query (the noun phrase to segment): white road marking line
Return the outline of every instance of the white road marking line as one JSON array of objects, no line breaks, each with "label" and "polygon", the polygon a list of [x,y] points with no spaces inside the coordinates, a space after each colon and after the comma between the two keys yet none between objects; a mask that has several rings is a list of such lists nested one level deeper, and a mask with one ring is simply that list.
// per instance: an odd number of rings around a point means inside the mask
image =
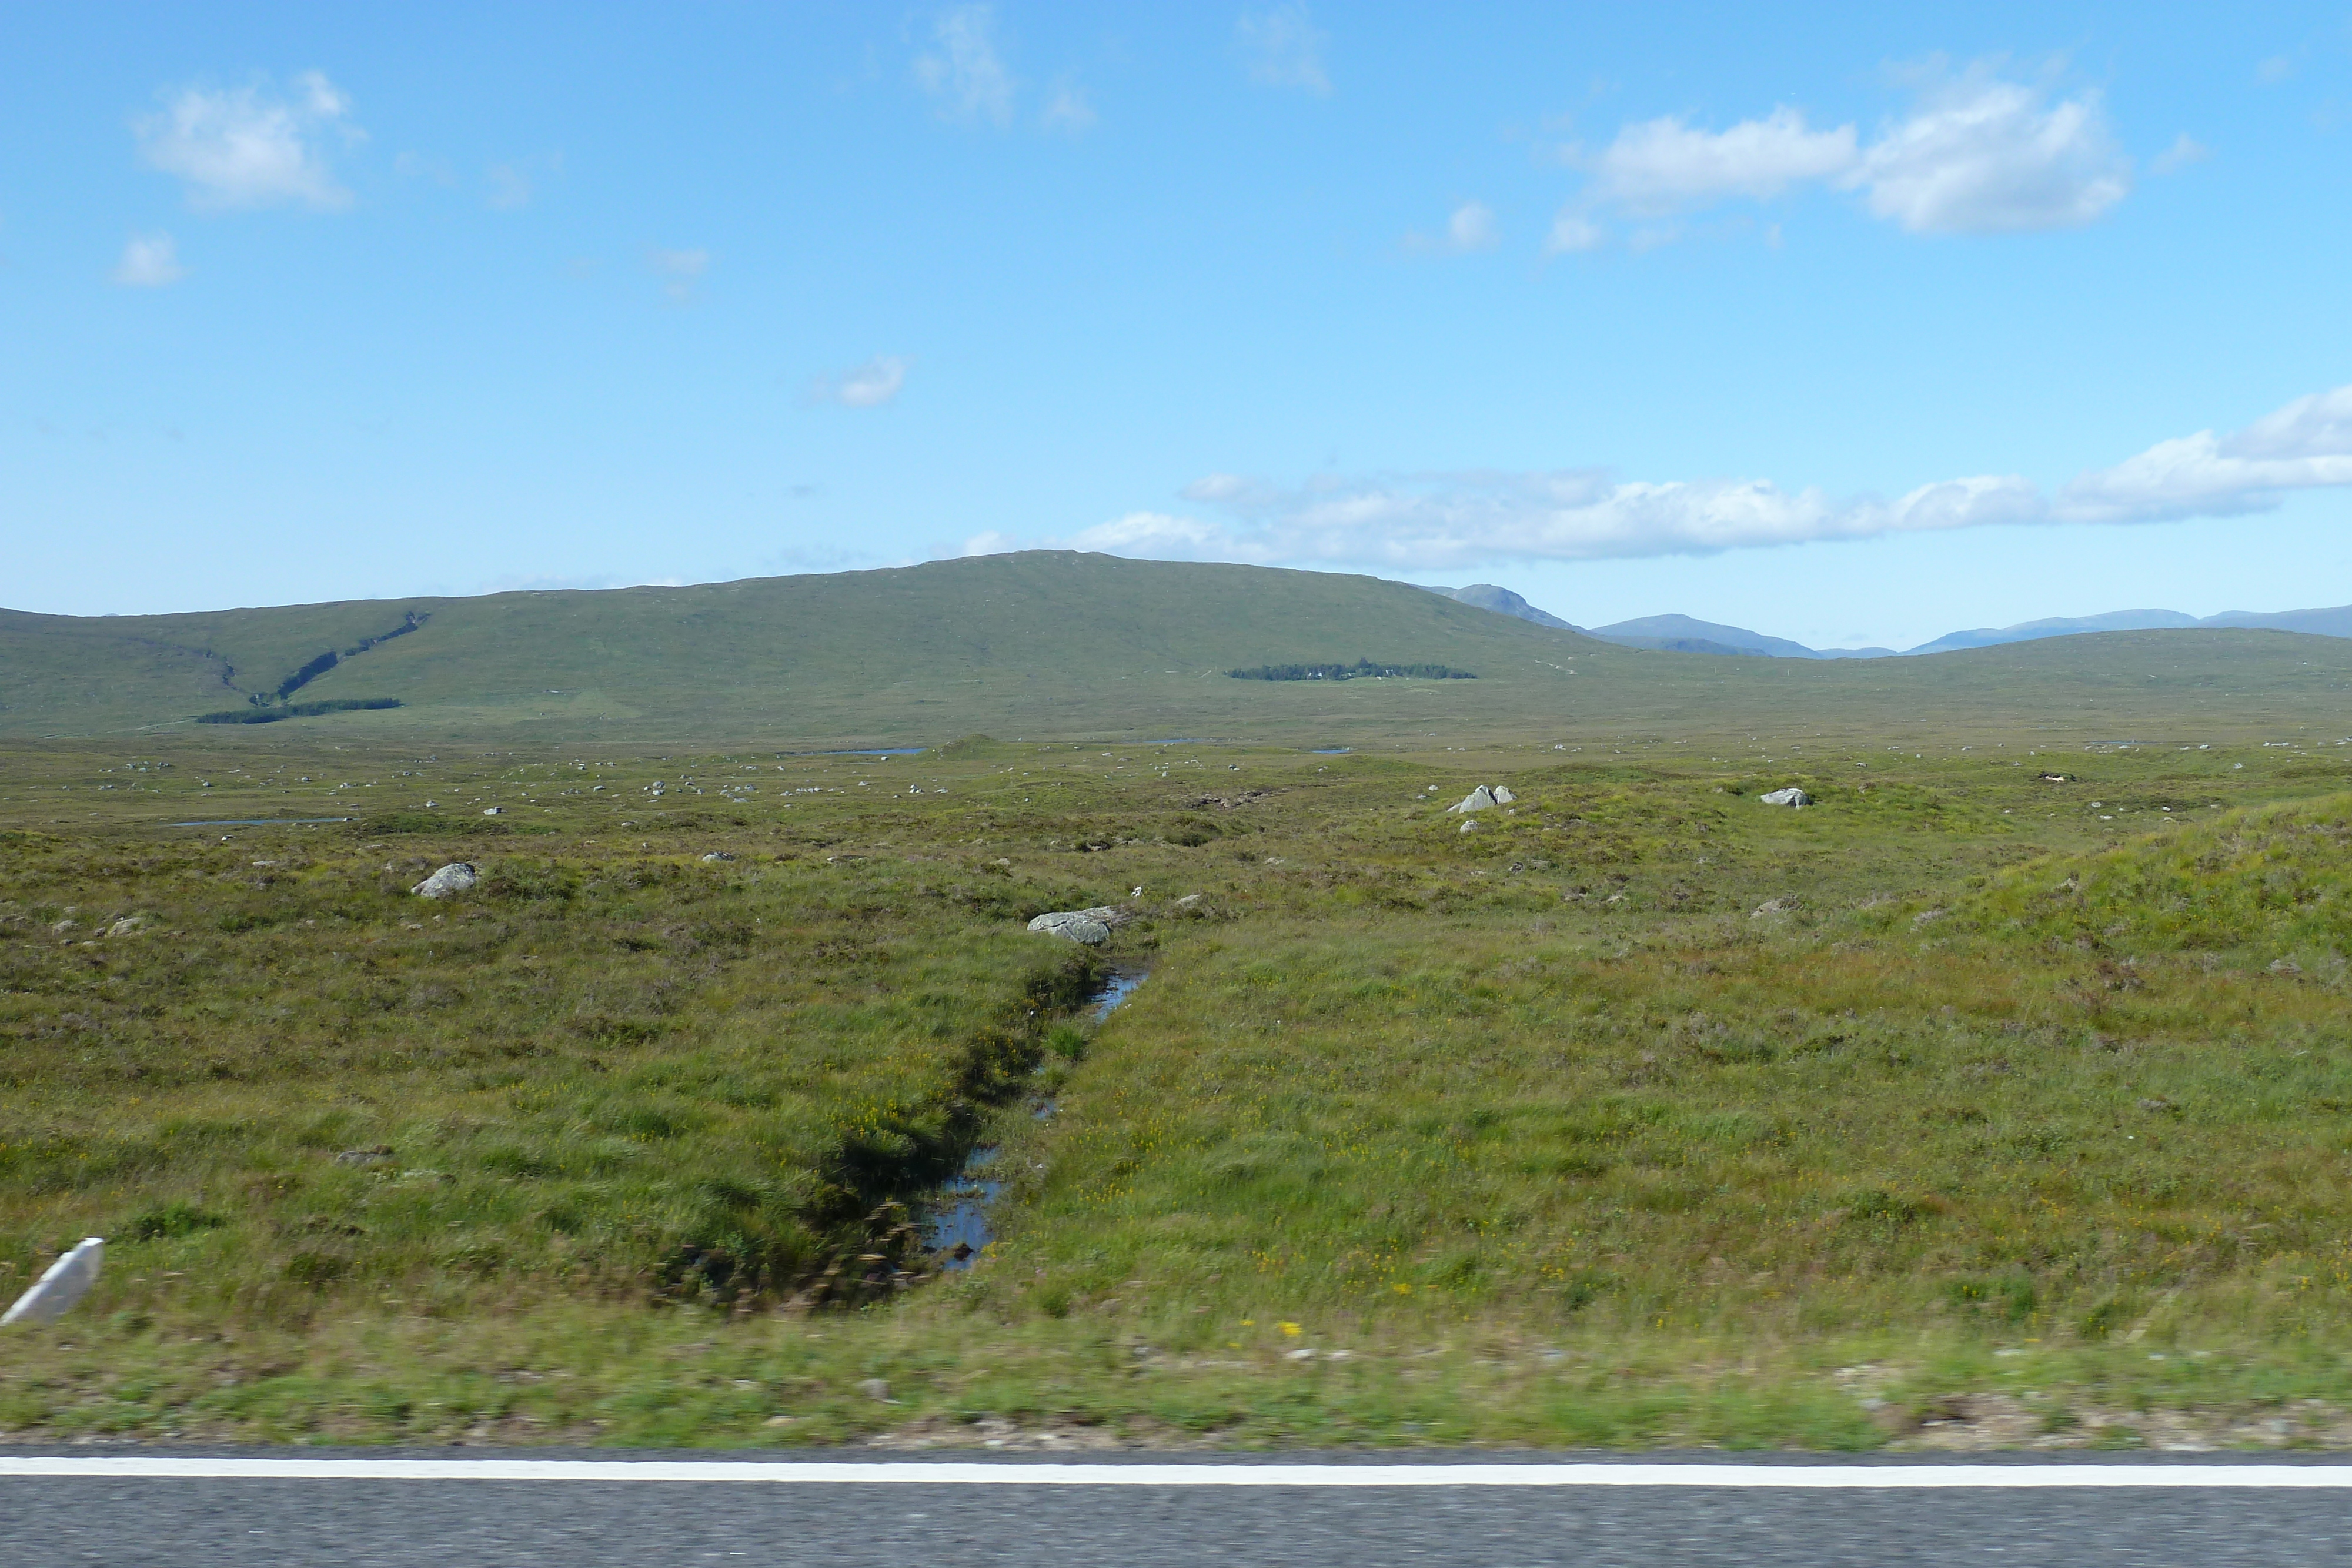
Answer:
[{"label": "white road marking line", "polygon": [[1570,1488],[1723,1488],[1761,1490],[2130,1489],[2352,1490],[2352,1465],[2209,1464],[1790,1465],[1657,1463],[1381,1464],[1092,1463],[365,1458],[0,1456],[0,1478],[61,1479],[705,1482],[801,1485],[965,1485],[1013,1487]]}]

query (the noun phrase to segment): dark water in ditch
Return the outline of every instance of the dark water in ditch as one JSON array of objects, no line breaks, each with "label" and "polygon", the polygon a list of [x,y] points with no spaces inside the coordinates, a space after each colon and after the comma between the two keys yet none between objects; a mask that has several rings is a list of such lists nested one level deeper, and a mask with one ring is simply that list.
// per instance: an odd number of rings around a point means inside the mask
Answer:
[{"label": "dark water in ditch", "polygon": [[[992,1145],[981,1145],[972,1151],[957,1175],[942,1185],[929,1207],[924,1223],[926,1248],[941,1255],[941,1267],[950,1270],[968,1269],[973,1258],[995,1238],[989,1210],[1004,1185],[992,1173],[1001,1150]],[[1114,968],[1087,1004],[1091,1018],[1098,1023],[1127,1000],[1146,977],[1147,970]],[[1052,1102],[1041,1101],[1034,1113],[1041,1119],[1052,1114]]]}]

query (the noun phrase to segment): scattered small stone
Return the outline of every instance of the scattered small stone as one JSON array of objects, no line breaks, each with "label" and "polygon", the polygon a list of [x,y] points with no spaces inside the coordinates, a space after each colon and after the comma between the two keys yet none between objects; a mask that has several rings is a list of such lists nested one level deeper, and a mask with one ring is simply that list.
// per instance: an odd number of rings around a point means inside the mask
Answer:
[{"label": "scattered small stone", "polygon": [[2281,958],[2273,962],[2268,967],[2271,973],[2284,975],[2294,975],[2302,973],[2301,967],[2290,958]]},{"label": "scattered small stone", "polygon": [[1759,803],[1775,806],[1800,808],[1816,803],[1814,798],[1800,788],[1793,786],[1765,793],[1758,797]]},{"label": "scattered small stone", "polygon": [[470,891],[478,882],[478,867],[469,862],[451,862],[441,867],[410,890],[414,895],[433,899],[438,899]]},{"label": "scattered small stone", "polygon": [[2174,1109],[2173,1103],[2168,1100],[2161,1097],[2142,1097],[2137,1102],[2138,1107],[2144,1111],[2155,1113],[2168,1112]]},{"label": "scattered small stone", "polygon": [[494,806],[483,810],[481,814],[487,817],[503,814],[502,808]]},{"label": "scattered small stone", "polygon": [[393,1161],[394,1151],[390,1145],[379,1145],[362,1148],[349,1149],[339,1153],[332,1158],[336,1166],[362,1168],[372,1168],[390,1165]]},{"label": "scattered small stone", "polygon": [[1193,908],[1202,902],[1205,895],[1198,893],[1182,895],[1174,901],[1174,907],[1184,909]]},{"label": "scattered small stone", "polygon": [[1476,830],[1480,824],[1475,820],[1466,820],[1459,826],[1458,832],[1467,833]]},{"label": "scattered small stone", "polygon": [[1797,905],[1797,901],[1792,898],[1775,898],[1763,903],[1751,913],[1751,918],[1762,918],[1792,911]]},{"label": "scattered small stone", "polygon": [[145,927],[148,919],[142,915],[129,915],[117,920],[107,927],[106,934],[110,938],[126,936],[138,934]]},{"label": "scattered small stone", "polygon": [[862,1380],[856,1385],[859,1392],[877,1401],[888,1401],[890,1397],[890,1389],[887,1380],[877,1377]]},{"label": "scattered small stone", "polygon": [[700,858],[701,862],[708,863],[733,861],[736,857],[729,852],[713,851],[703,854]]}]

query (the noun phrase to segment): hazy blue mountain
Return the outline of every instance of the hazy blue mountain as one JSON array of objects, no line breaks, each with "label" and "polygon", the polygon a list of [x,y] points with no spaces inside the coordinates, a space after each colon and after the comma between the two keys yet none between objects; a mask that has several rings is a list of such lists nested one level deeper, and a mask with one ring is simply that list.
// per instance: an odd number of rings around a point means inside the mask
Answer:
[{"label": "hazy blue mountain", "polygon": [[1480,583],[1458,589],[1428,585],[1413,585],[1460,602],[1507,615],[1536,624],[1561,630],[1579,631],[1582,629],[1531,605],[1518,594],[1496,585]]},{"label": "hazy blue mountain", "polygon": [[2204,622],[2178,612],[2145,608],[2080,618],[2050,618],[1998,629],[1977,629],[1954,632],[1906,651],[1916,654],[1991,646],[2051,637],[2103,632],[2192,628],[2222,622]]},{"label": "hazy blue mountain", "polygon": [[2352,605],[2326,609],[2312,609],[2273,613],[2230,612],[2203,619],[2199,624],[2207,627],[2270,629],[2337,637],[2352,637]]},{"label": "hazy blue mountain", "polygon": [[[1895,650],[1878,648],[1819,650],[1785,639],[1675,613],[1643,617],[1587,630],[1537,609],[1515,592],[1491,584],[1475,584],[1459,589],[1424,586],[1428,591],[1543,626],[1572,631],[1630,648],[1715,654],[1817,659],[1895,657]],[[2268,629],[2352,639],[2352,606],[2274,612],[2230,612],[2201,619],[2167,609],[2136,609],[2089,616],[2047,618],[2004,627],[1958,631],[1902,652],[1906,655],[1944,653],[2093,632],[2209,628]]]},{"label": "hazy blue mountain", "polygon": [[1679,614],[1664,614],[1631,620],[1590,631],[1587,634],[1626,646],[1686,652],[1718,653],[1802,658],[1877,657],[1886,655],[1892,651],[1879,648],[1854,650],[1815,650],[1800,643],[1724,624],[1703,622]]}]

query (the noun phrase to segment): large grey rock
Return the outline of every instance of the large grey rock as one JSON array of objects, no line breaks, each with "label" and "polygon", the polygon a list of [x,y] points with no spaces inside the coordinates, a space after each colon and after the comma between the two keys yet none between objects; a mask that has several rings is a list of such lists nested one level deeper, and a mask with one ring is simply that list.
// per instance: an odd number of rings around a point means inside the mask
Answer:
[{"label": "large grey rock", "polygon": [[417,896],[433,899],[447,897],[471,890],[478,881],[478,868],[470,862],[452,862],[443,866],[411,889],[412,894]]},{"label": "large grey rock", "polygon": [[1043,914],[1034,918],[1027,925],[1029,932],[1053,935],[1086,945],[1098,945],[1110,936],[1110,925],[1085,912],[1069,911]]},{"label": "large grey rock", "polygon": [[1516,800],[1515,793],[1504,785],[1492,786],[1491,794],[1496,803],[1508,805]]},{"label": "large grey rock", "polygon": [[1758,797],[1759,803],[1776,806],[1802,807],[1814,803],[1814,799],[1799,788],[1793,786],[1765,793]]},{"label": "large grey rock", "polygon": [[1461,801],[1447,809],[1451,812],[1472,812],[1493,808],[1498,804],[1496,796],[1487,786],[1482,785],[1475,789]]}]

